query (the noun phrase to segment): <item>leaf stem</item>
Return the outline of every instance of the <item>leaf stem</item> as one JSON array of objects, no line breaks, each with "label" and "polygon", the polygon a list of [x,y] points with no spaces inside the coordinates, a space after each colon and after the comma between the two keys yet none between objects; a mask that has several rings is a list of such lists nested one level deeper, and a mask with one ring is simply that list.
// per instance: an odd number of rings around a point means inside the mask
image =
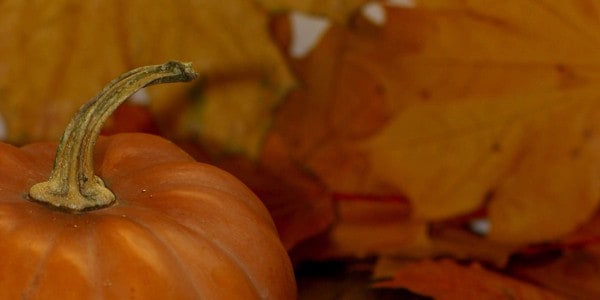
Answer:
[{"label": "leaf stem", "polygon": [[56,153],[53,170],[48,180],[34,185],[29,192],[30,198],[69,211],[78,212],[105,207],[115,202],[115,196],[94,173],[93,150],[102,126],[115,109],[139,89],[151,85],[164,83],[192,81],[197,75],[189,63],[184,63],[172,61],[161,65],[147,66],[132,70],[111,81],[106,87],[90,101],[82,106],[67,127],[62,137]]}]

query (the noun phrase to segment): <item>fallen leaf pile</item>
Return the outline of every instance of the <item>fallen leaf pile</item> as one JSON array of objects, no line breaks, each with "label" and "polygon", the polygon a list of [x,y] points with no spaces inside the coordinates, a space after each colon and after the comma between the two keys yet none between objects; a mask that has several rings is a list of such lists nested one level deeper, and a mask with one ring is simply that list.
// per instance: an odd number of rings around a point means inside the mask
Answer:
[{"label": "fallen leaf pile", "polygon": [[484,295],[488,299],[564,299],[554,294],[534,285],[491,272],[476,264],[465,266],[458,265],[454,262],[446,260],[435,262],[425,260],[417,263],[409,263],[401,268],[395,275],[394,279],[386,282],[376,284],[375,287],[406,287],[413,291],[439,299],[476,299]]},{"label": "fallen leaf pile", "polygon": [[[261,197],[273,215],[283,241],[296,263],[375,257],[371,288],[375,290],[400,289],[434,299],[525,299],[600,298],[600,51],[600,3],[584,0],[562,1],[523,1],[415,0],[410,7],[399,7],[395,1],[233,0],[222,2],[187,0],[167,4],[159,1],[97,2],[84,3],[68,0],[42,5],[10,0],[0,3],[0,37],[4,42],[0,46],[0,114],[5,118],[9,141],[16,143],[56,138],[72,113],[116,74],[139,65],[160,63],[168,59],[191,60],[203,77],[194,84],[147,91],[148,107],[125,104],[105,128],[105,133],[134,130],[162,134],[178,142],[199,159],[212,162],[240,177]],[[294,38],[289,14],[300,11],[331,22],[312,50],[300,58],[288,53]],[[374,22],[364,11],[366,5],[374,5],[381,17]]]},{"label": "fallen leaf pile", "polygon": [[[413,8],[385,7],[386,24],[376,24],[359,14],[345,23],[333,23],[312,52],[302,58],[290,58],[290,63],[301,84],[282,105],[277,114],[271,134],[284,139],[293,158],[323,181],[335,198],[338,220],[327,233],[295,249],[300,260],[375,256],[409,258],[448,257],[462,261],[476,261],[470,268],[435,260],[411,265],[411,269],[399,268],[391,282],[377,286],[404,288],[439,299],[452,290],[435,289],[435,284],[454,286],[451,279],[480,278],[482,283],[466,282],[466,294],[459,290],[449,299],[465,299],[471,292],[504,294],[502,298],[517,299],[546,298],[548,293],[581,298],[597,298],[600,275],[596,249],[600,235],[590,232],[577,247],[570,247],[563,239],[594,219],[600,199],[600,57],[595,49],[599,41],[596,29],[600,23],[599,6],[583,1],[541,3],[513,1],[492,4],[474,1],[424,1]],[[539,245],[551,245],[529,256],[522,252]],[[551,254],[557,259],[537,264],[530,263]],[[401,279],[416,276],[409,269],[424,275],[408,282]],[[424,290],[410,282],[420,282],[431,287]],[[487,277],[485,266],[495,266]],[[505,287],[518,281],[519,287]],[[476,229],[478,223],[486,229]]]},{"label": "fallen leaf pile", "polygon": [[[485,6],[478,16],[459,7],[445,8],[388,9],[388,23],[382,28],[358,21],[352,26],[339,26],[329,31],[321,44],[306,58],[293,63],[306,88],[292,94],[279,113],[274,131],[285,139],[297,158],[306,163],[335,191],[348,193],[401,194],[410,200],[415,218],[431,221],[443,220],[471,212],[486,204],[491,225],[490,239],[510,243],[538,242],[560,237],[590,218],[598,204],[600,146],[598,137],[600,105],[593,75],[593,61],[581,67],[581,55],[570,58],[567,52],[577,53],[590,42],[564,43],[559,37],[576,34],[556,17],[554,27],[535,21],[535,15],[511,19],[509,12]],[[555,28],[555,41],[565,47],[539,47],[536,52],[520,51],[531,40],[544,42],[542,33]],[[564,72],[569,72],[572,83],[564,86]],[[518,28],[524,34],[516,35],[508,26]],[[594,56],[595,51],[590,47],[587,52]],[[507,24],[499,27],[500,19]]]}]

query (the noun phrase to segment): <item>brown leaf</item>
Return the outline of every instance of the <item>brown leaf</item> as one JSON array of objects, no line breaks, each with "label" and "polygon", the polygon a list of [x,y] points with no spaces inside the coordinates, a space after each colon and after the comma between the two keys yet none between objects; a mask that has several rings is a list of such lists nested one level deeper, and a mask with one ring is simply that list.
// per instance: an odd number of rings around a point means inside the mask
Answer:
[{"label": "brown leaf", "polygon": [[397,255],[416,257],[422,257],[428,253],[430,244],[425,223],[408,219],[406,202],[373,201],[347,198],[336,201],[337,219],[329,231],[324,234],[302,244],[291,253],[296,260],[320,260],[346,258],[362,258],[380,254]]},{"label": "brown leaf", "polygon": [[415,263],[408,263],[397,271],[393,279],[374,284],[378,288],[405,288],[417,293],[439,299],[528,299],[564,299],[559,296],[542,288],[490,271],[475,263],[465,266],[461,265],[449,260],[432,261],[427,260]]},{"label": "brown leaf", "polygon": [[529,256],[527,260],[513,262],[509,268],[510,273],[515,277],[534,282],[547,288],[568,296],[573,299],[596,299],[600,297],[600,247],[597,245],[577,249],[567,250],[561,253],[560,257],[550,261],[544,261],[541,263],[530,262],[536,260]]},{"label": "brown leaf", "polygon": [[508,270],[513,276],[531,281],[576,299],[593,299],[600,298],[600,212],[596,212],[593,218],[566,236],[559,242],[552,244],[533,245],[524,250],[511,261]]},{"label": "brown leaf", "polygon": [[448,226],[448,227],[434,225],[430,232],[431,245],[429,252],[431,257],[450,257],[459,260],[472,260],[492,265],[497,268],[504,268],[509,261],[510,256],[519,249],[514,246],[491,241],[464,228]]}]

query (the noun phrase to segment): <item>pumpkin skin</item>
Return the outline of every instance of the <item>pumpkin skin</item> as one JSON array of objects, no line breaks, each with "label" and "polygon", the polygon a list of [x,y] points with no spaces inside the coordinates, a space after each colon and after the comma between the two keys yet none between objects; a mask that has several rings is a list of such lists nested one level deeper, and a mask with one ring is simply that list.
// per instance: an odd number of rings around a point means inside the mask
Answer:
[{"label": "pumpkin skin", "polygon": [[70,213],[27,199],[30,186],[47,179],[52,167],[57,145],[46,143],[31,144],[19,148],[0,142],[0,299],[296,299],[296,287],[293,269],[268,212],[261,202],[246,186],[231,175],[215,167],[197,162],[174,144],[157,136],[134,133],[99,138],[94,151],[94,170],[116,196],[116,204],[101,209],[79,213]]}]

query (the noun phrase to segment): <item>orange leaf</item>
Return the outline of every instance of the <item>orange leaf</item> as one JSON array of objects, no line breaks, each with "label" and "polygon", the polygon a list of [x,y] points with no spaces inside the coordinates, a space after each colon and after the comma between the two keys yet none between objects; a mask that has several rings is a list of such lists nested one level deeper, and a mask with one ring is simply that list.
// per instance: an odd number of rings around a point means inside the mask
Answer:
[{"label": "orange leaf", "polygon": [[329,231],[299,246],[293,253],[295,258],[299,260],[320,260],[340,258],[361,258],[379,254],[400,255],[419,257],[428,254],[430,243],[427,234],[427,225],[423,222],[408,219],[406,203],[396,201],[391,202],[366,201],[358,199],[344,199],[336,202],[337,214],[337,219]]},{"label": "orange leaf", "polygon": [[577,299],[598,299],[600,296],[600,248],[597,244],[596,246],[564,251],[561,256],[551,261],[546,261],[542,263],[534,263],[528,262],[533,258],[526,260],[513,262],[509,268],[510,273],[517,277],[539,284],[548,288]]},{"label": "orange leaf", "polygon": [[[295,158],[306,164],[334,191],[349,193],[405,195],[411,200],[414,219],[436,221],[466,214],[489,202],[490,239],[514,245],[556,239],[585,222],[598,205],[600,198],[600,105],[596,85],[600,80],[600,57],[592,40],[580,37],[595,34],[594,28],[583,11],[566,4],[565,16],[556,6],[550,9],[536,2],[509,1],[491,5],[447,1],[445,5],[416,9],[386,8],[388,23],[380,27],[359,18],[350,27],[332,26],[319,45],[306,58],[293,62],[293,68],[305,85],[291,96],[279,112],[274,130],[287,140]],[[572,20],[578,29],[565,25]],[[534,12],[523,17],[526,8]]]},{"label": "orange leaf", "polygon": [[374,284],[376,288],[404,288],[416,293],[440,299],[521,299],[525,300],[540,299],[564,299],[559,296],[542,288],[490,271],[475,263],[467,266],[460,265],[450,260],[432,261],[427,260],[415,263],[410,263],[398,270],[393,279]]},{"label": "orange leaf", "polygon": [[255,0],[269,10],[275,13],[294,11],[301,11],[306,13],[322,15],[328,17],[337,22],[344,22],[350,16],[362,5],[370,1],[371,0]]},{"label": "orange leaf", "polygon": [[[515,257],[511,262],[508,268],[509,272],[515,276],[534,282],[556,291],[577,299],[600,299],[600,213],[597,212],[594,217],[576,230],[565,237],[559,243],[547,245],[533,246],[529,248],[522,254]],[[555,254],[552,260],[544,257],[551,256]]]}]

